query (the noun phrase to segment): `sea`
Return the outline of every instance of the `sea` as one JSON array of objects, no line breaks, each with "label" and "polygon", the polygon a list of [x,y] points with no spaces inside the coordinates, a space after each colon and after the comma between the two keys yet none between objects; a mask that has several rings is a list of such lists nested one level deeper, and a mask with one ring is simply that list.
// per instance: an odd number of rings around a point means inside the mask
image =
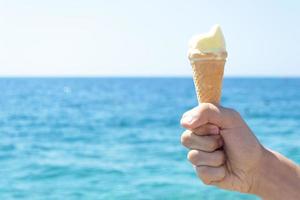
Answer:
[{"label": "sea", "polygon": [[[186,157],[188,151],[180,143],[180,135],[184,130],[179,123],[182,114],[197,105],[193,82],[191,78],[146,78],[130,77],[126,78],[0,78],[0,200],[20,199],[31,200],[55,199],[77,200],[81,199],[102,200],[200,200],[257,200],[256,196],[222,190],[212,186],[204,185],[196,176],[193,168]],[[239,111],[263,145],[279,152],[299,164],[300,160],[300,78],[265,78],[225,78],[223,86],[222,105]]]}]

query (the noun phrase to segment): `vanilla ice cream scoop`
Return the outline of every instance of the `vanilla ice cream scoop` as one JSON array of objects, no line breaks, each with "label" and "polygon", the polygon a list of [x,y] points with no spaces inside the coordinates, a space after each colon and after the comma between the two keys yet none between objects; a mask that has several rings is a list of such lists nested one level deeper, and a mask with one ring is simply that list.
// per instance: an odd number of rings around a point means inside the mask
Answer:
[{"label": "vanilla ice cream scoop", "polygon": [[227,56],[226,52],[226,48],[225,41],[221,28],[219,25],[214,25],[208,33],[206,33],[194,36],[189,42],[189,47],[188,54],[189,58],[192,58],[196,55],[214,54],[219,55],[223,55]]}]

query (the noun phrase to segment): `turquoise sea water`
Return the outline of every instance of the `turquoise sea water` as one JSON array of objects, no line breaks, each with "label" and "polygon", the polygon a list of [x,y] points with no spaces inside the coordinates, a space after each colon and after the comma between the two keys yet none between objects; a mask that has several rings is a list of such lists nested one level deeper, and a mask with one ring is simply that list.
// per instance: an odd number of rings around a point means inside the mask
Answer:
[{"label": "turquoise sea water", "polygon": [[[180,145],[180,137],[182,130],[179,123],[182,113],[196,105],[196,99],[192,79],[186,78],[56,78],[1,78],[0,83],[0,195],[0,199],[113,199],[119,200],[144,199],[203,199],[208,200],[257,199],[256,197],[222,190],[203,185],[195,176],[193,169],[186,159],[187,150]],[[237,109],[246,120],[263,144],[280,152],[299,163],[300,162],[300,79],[244,79],[233,78],[224,80],[222,105]]]}]

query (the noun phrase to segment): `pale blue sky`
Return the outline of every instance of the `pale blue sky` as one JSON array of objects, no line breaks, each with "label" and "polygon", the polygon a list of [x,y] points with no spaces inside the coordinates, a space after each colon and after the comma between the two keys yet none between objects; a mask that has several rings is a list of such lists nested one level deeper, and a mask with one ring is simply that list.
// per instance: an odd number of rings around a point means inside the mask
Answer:
[{"label": "pale blue sky", "polygon": [[195,34],[208,31],[213,24],[219,23],[222,27],[226,40],[229,55],[226,67],[226,76],[300,76],[300,1],[264,0],[241,1],[175,0],[171,1],[155,0],[147,1],[117,0],[53,0],[49,1],[33,0],[0,0],[0,75],[46,75],[103,76],[120,76],[124,75],[136,76],[140,75],[147,76],[191,76],[191,69],[186,55],[188,39]]}]

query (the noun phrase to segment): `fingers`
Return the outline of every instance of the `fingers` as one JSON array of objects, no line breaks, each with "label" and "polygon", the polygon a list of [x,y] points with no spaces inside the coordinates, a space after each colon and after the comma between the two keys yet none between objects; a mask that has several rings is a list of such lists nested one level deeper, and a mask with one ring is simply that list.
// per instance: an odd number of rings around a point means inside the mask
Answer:
[{"label": "fingers", "polygon": [[219,134],[220,131],[218,126],[211,124],[205,124],[199,127],[194,130],[193,131],[194,134],[199,135],[206,135],[215,134]]},{"label": "fingers", "polygon": [[196,166],[203,166],[218,167],[224,164],[225,160],[225,156],[224,152],[220,150],[212,152],[207,152],[196,150],[190,150],[188,154],[188,158],[191,163]]},{"label": "fingers", "polygon": [[235,121],[236,123],[236,120],[240,119],[239,114],[233,110],[214,105],[215,104],[207,103],[202,103],[197,107],[187,112],[182,116],[181,123],[182,126],[190,130],[193,130],[205,124],[209,123],[214,124],[221,128],[230,128]]},{"label": "fingers", "polygon": [[182,134],[181,139],[181,143],[186,147],[190,149],[194,149],[210,152],[214,151],[219,148],[223,145],[223,141],[220,135],[199,136],[188,130],[187,130]]},{"label": "fingers", "polygon": [[196,168],[196,172],[198,176],[203,182],[204,183],[209,185],[214,183],[215,182],[221,181],[226,175],[226,171],[224,166],[217,167],[201,166],[197,166]]}]

